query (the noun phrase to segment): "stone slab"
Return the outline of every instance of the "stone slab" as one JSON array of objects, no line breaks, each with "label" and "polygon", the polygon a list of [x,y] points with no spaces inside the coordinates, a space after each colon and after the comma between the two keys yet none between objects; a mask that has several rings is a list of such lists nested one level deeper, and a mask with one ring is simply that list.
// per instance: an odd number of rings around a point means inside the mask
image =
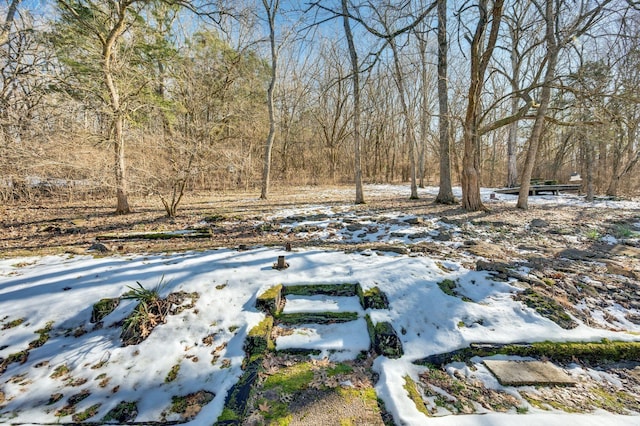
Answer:
[{"label": "stone slab", "polygon": [[483,360],[486,366],[498,380],[502,385],[509,386],[544,385],[574,385],[576,381],[557,366],[549,362],[537,361],[519,361],[497,360]]}]

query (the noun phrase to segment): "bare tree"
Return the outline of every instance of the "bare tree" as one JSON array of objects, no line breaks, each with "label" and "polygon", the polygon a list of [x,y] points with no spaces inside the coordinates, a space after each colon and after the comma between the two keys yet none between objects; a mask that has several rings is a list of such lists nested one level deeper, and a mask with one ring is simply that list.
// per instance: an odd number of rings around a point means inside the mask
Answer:
[{"label": "bare tree", "polygon": [[[552,84],[556,77],[556,69],[559,55],[562,49],[571,43],[577,38],[588,32],[601,16],[606,6],[612,0],[603,0],[592,6],[590,1],[586,0],[579,3],[578,8],[571,7],[568,11],[568,6],[563,0],[545,0],[544,3],[534,2],[535,6],[544,17],[545,25],[545,41],[546,45],[545,68],[534,124],[528,140],[528,148],[521,179],[521,184],[517,204],[517,208],[528,210],[528,199],[530,184],[547,112],[551,100]],[[562,15],[574,13],[573,18]],[[564,26],[560,26],[562,22],[565,22]]]},{"label": "bare tree", "polygon": [[4,22],[0,28],[0,45],[6,44],[9,39],[9,35],[17,10],[17,8],[21,0],[11,0],[7,12]]},{"label": "bare tree", "polygon": [[[538,46],[540,42],[531,29],[537,29],[533,23],[528,21],[532,7],[531,1],[515,2],[511,4],[509,10],[505,15],[505,22],[508,28],[509,37],[504,48],[509,53],[510,75],[506,71],[512,92],[510,100],[510,115],[517,115],[519,110],[521,79],[528,54]],[[506,187],[513,187],[518,186],[517,147],[519,119],[508,124],[507,157],[507,172]]]},{"label": "bare tree", "polygon": [[480,0],[476,6],[478,12],[477,21],[470,47],[470,80],[467,107],[464,122],[464,152],[462,169],[462,205],[465,210],[471,211],[486,210],[481,200],[480,195],[480,141],[479,128],[481,113],[481,96],[485,78],[485,74],[496,44],[503,13],[503,0],[495,0],[489,10],[489,0]]},{"label": "bare tree", "polygon": [[640,128],[640,103],[637,98],[637,94],[640,90],[640,38],[637,31],[640,26],[640,16],[636,16],[625,20],[621,26],[621,32],[623,36],[618,38],[617,48],[615,54],[620,60],[616,74],[616,83],[615,93],[609,106],[617,132],[617,137],[612,147],[612,164],[610,180],[605,193],[610,196],[618,196],[620,185],[640,163],[640,147],[638,143],[638,132]]},{"label": "bare tree", "polygon": [[[400,60],[400,55],[397,43],[397,37],[390,38],[388,42],[391,48],[393,56],[394,72],[394,79],[398,91],[400,104],[404,121],[404,131],[406,142],[409,146],[410,172],[410,199],[419,199],[417,190],[416,147],[417,143],[415,133],[415,125],[412,114],[409,109],[407,98],[407,92],[405,86],[405,81],[404,74]],[[385,27],[385,33],[391,33],[386,19],[378,13],[379,17]]]},{"label": "bare tree", "polygon": [[[98,96],[107,108],[110,120],[108,139],[113,146],[116,199],[116,214],[125,214],[131,211],[128,200],[128,191],[129,183],[125,158],[125,127],[128,116],[132,110],[132,102],[148,85],[147,81],[137,81],[136,87],[125,87],[128,79],[123,77],[127,69],[127,58],[123,58],[120,49],[127,41],[125,34],[137,25],[141,25],[140,19],[154,0],[117,0],[106,2],[95,2],[88,0],[56,0],[61,14],[61,23],[74,31],[77,38],[85,40],[100,52],[92,59],[100,63],[76,64],[84,72],[84,67],[99,67],[101,83],[107,91],[106,96]],[[192,2],[177,0],[164,0],[164,3],[185,7],[197,11]],[[217,12],[205,10],[210,4],[203,5],[200,14],[211,16]],[[83,42],[71,40],[71,44],[79,45]]]},{"label": "bare tree", "polygon": [[438,36],[438,83],[439,125],[440,173],[439,191],[435,201],[442,204],[454,204],[456,201],[452,191],[451,170],[451,144],[449,110],[448,78],[447,74],[448,70],[447,11],[447,0],[438,0],[437,5],[438,26],[437,30]]},{"label": "bare tree", "polygon": [[274,102],[274,92],[276,83],[278,76],[278,53],[276,45],[275,24],[275,19],[280,4],[279,0],[262,0],[262,4],[267,17],[269,32],[269,40],[271,63],[271,75],[267,92],[267,102],[269,118],[269,130],[265,146],[262,180],[262,185],[260,198],[266,200],[268,196],[270,177],[272,150],[275,138],[276,126],[276,122]]},{"label": "bare tree", "polygon": [[348,45],[352,73],[353,99],[353,132],[355,153],[354,156],[354,165],[356,192],[355,201],[356,204],[365,204],[362,180],[361,151],[360,129],[361,113],[360,84],[360,69],[357,52],[354,42],[350,21],[350,15],[347,0],[341,0],[342,14],[344,30]]},{"label": "bare tree", "polygon": [[131,211],[128,200],[128,183],[125,162],[125,137],[124,130],[126,113],[126,105],[121,98],[122,90],[116,77],[117,51],[123,36],[132,23],[133,15],[140,11],[134,10],[134,6],[145,6],[149,1],[127,0],[121,0],[107,3],[101,6],[82,0],[57,0],[58,5],[61,9],[63,19],[71,25],[77,25],[78,33],[85,32],[97,42],[101,49],[100,57],[103,83],[107,90],[107,103],[111,118],[110,137],[114,150],[114,166],[117,204],[116,209],[116,214],[125,214]]}]

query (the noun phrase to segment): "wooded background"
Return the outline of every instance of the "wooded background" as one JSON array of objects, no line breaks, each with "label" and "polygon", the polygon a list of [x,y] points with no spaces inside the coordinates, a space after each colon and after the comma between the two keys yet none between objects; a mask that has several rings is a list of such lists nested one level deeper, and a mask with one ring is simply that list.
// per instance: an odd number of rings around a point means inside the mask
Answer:
[{"label": "wooded background", "polygon": [[[5,0],[0,38],[0,198],[4,203],[47,195],[76,199],[87,197],[117,197],[117,213],[129,212],[128,195],[157,195],[170,215],[175,214],[184,191],[215,191],[235,188],[254,189],[267,199],[269,185],[357,184],[406,182],[412,186],[440,185],[439,201],[453,203],[450,185],[463,185],[463,206],[469,210],[482,209],[478,187],[523,186],[518,206],[527,209],[525,190],[533,178],[566,182],[574,171],[582,175],[586,195],[636,196],[640,194],[638,127],[640,123],[640,5],[626,0],[429,1],[349,0],[303,1],[62,0],[52,1]],[[356,193],[356,202],[364,202],[364,194]]]}]

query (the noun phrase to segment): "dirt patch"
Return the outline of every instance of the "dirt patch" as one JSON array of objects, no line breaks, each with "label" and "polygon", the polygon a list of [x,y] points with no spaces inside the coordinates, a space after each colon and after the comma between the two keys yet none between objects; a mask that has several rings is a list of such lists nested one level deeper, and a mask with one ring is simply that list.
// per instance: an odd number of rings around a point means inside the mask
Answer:
[{"label": "dirt patch", "polygon": [[268,354],[263,361],[262,370],[253,388],[247,409],[248,414],[243,425],[274,424],[304,425],[313,424],[341,424],[384,425],[388,416],[380,406],[373,386],[374,378],[370,370],[371,358],[337,363],[326,360],[311,360],[307,357]]}]

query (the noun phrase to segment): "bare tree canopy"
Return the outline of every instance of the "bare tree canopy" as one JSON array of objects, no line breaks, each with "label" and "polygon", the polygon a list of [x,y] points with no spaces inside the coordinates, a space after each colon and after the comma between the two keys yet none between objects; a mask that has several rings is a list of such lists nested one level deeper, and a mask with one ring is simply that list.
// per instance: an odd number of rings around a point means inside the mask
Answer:
[{"label": "bare tree canopy", "polygon": [[300,3],[271,0],[222,1],[146,0],[91,1],[59,0],[39,3],[46,11],[35,9],[32,2],[7,0],[0,5],[0,198],[5,202],[48,195],[72,197],[115,197],[117,214],[131,212],[130,197],[155,196],[174,217],[185,192],[239,189],[260,191],[265,200],[275,186],[331,184],[355,186],[355,202],[364,204],[366,183],[406,183],[411,198],[418,198],[420,187],[438,186],[437,203],[457,203],[453,189],[460,187],[462,208],[473,211],[487,209],[479,188],[506,186],[519,188],[517,207],[526,210],[532,181],[567,183],[572,175],[582,175],[582,192],[587,195],[632,196],[640,193],[640,96],[640,10],[636,2],[607,0],[448,0],[389,1],[385,0],[318,0]]}]

